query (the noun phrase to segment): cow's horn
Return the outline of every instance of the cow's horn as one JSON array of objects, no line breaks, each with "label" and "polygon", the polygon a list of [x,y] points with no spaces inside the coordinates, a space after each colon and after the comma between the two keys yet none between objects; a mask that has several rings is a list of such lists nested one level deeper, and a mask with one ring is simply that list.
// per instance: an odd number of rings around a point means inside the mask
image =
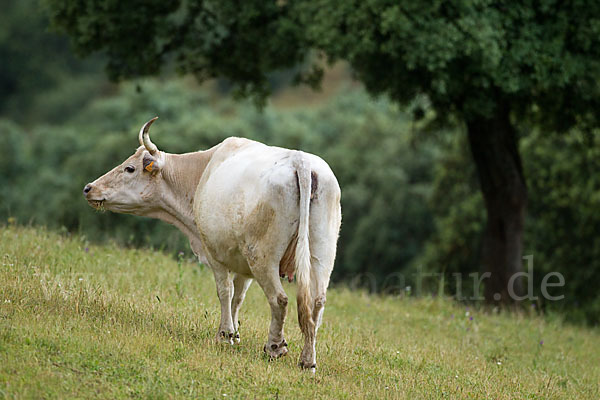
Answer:
[{"label": "cow's horn", "polygon": [[150,152],[153,156],[158,150],[157,146],[150,140],[148,132],[150,125],[159,117],[154,117],[154,118],[145,123],[141,129],[139,133],[139,139],[140,145],[143,145]]}]

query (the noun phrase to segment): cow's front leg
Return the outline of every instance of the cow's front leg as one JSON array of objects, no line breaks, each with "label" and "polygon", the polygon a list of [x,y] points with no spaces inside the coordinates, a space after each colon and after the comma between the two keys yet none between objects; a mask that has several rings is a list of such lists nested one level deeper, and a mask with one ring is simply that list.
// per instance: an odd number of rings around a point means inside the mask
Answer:
[{"label": "cow's front leg", "polygon": [[234,342],[238,344],[240,340],[239,329],[239,311],[244,300],[247,290],[252,282],[252,279],[242,275],[236,274],[233,280],[234,290],[232,301],[231,309],[232,315],[232,320],[235,331]]},{"label": "cow's front leg", "polygon": [[285,342],[283,328],[287,311],[288,298],[283,289],[278,273],[278,268],[273,268],[265,274],[261,276],[255,276],[256,280],[262,288],[270,305],[272,318],[269,330],[268,340],[263,350],[272,358],[277,358],[287,354],[288,350],[286,340]]},{"label": "cow's front leg", "polygon": [[221,317],[220,324],[216,339],[219,342],[234,344],[235,330],[232,320],[231,308],[233,292],[234,292],[232,275],[224,267],[215,267],[213,270],[215,278],[217,293],[221,306]]}]

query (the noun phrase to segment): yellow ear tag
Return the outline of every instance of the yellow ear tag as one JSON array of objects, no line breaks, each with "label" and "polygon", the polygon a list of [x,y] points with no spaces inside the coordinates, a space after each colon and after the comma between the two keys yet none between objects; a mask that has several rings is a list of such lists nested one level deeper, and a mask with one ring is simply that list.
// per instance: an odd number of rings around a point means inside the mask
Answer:
[{"label": "yellow ear tag", "polygon": [[153,166],[152,168],[154,162],[153,160],[150,164],[145,167],[145,168],[148,172],[152,172],[153,168]]}]

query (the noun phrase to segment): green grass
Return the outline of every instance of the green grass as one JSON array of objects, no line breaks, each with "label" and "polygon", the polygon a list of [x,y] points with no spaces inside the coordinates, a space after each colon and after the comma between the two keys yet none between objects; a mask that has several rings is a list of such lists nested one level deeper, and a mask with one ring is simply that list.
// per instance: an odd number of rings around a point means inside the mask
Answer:
[{"label": "green grass", "polygon": [[290,345],[288,356],[270,363],[262,354],[269,323],[269,307],[258,285],[252,285],[241,313],[241,343],[234,347],[215,344],[213,339],[218,325],[219,309],[211,271],[184,261],[179,269],[178,262],[160,252],[89,245],[82,237],[68,237],[43,230],[6,227],[0,229],[0,397],[15,398],[180,398],[443,398],[504,399],[527,398],[600,398],[600,334],[596,330],[566,325],[559,320],[521,314],[491,314],[471,309],[467,317],[465,307],[448,300],[377,297],[341,288],[330,290],[317,348],[318,371],[314,376],[295,367],[302,343],[296,320],[294,285],[285,286],[291,298],[285,335]]}]

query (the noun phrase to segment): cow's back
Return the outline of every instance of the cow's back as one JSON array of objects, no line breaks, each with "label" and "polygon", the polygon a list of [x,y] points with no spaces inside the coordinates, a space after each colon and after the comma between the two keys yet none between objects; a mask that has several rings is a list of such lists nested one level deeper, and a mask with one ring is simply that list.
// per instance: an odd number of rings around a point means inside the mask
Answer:
[{"label": "cow's back", "polygon": [[287,246],[297,232],[299,211],[299,192],[296,171],[298,157],[304,157],[319,182],[318,192],[329,189],[339,194],[339,186],[329,166],[319,157],[309,154],[277,147],[269,146],[247,139],[231,137],[227,139],[218,146],[199,183],[194,200],[194,213],[196,221],[205,250],[211,258],[235,271],[250,274],[245,261],[261,257],[261,252],[267,251],[284,253]]}]

